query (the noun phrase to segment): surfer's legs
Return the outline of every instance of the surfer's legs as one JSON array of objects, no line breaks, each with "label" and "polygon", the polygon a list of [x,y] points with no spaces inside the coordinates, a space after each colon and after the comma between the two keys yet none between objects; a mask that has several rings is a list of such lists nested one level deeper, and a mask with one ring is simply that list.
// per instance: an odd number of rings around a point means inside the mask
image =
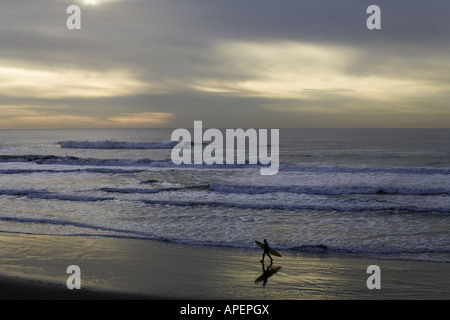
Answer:
[{"label": "surfer's legs", "polygon": [[270,258],[271,264],[273,262],[273,258],[271,256],[268,252],[264,252],[262,258],[263,259],[259,262],[264,262],[265,255],[268,254],[266,255]]}]

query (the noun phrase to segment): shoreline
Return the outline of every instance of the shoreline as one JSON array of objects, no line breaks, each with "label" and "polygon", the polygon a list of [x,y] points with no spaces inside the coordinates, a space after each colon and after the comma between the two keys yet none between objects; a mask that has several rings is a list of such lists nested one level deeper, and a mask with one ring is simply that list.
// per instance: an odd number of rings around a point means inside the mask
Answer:
[{"label": "shoreline", "polygon": [[[282,252],[283,258],[274,257],[273,267],[281,267],[278,272],[269,278],[265,286],[262,281],[254,282],[262,273],[261,257],[262,251],[250,249],[204,247],[147,240],[105,238],[82,236],[49,236],[0,233],[1,258],[0,275],[0,299],[49,300],[57,299],[110,300],[118,299],[123,300],[341,300],[357,299],[361,300],[382,299],[402,300],[407,299],[450,299],[450,263],[400,260],[385,260],[334,254],[305,254]],[[67,290],[66,282],[69,276],[66,272],[69,265],[79,265],[81,272],[81,290]],[[366,268],[371,265],[379,265],[381,289],[368,290],[366,283],[369,275]]]}]

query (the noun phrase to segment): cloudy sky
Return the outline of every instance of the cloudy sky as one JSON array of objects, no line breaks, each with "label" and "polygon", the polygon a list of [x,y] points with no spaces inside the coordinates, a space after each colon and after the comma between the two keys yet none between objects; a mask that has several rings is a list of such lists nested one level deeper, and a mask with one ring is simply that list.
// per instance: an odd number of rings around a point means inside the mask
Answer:
[{"label": "cloudy sky", "polygon": [[[278,128],[333,127],[450,127],[450,1],[444,0],[113,0],[2,0],[0,4],[0,128],[79,128],[192,127],[194,120],[203,120],[205,127],[235,128],[240,127]],[[81,30],[70,30],[66,28],[67,7],[73,4],[81,8]],[[366,28],[367,9],[373,3],[381,8],[381,30],[370,30]]]}]

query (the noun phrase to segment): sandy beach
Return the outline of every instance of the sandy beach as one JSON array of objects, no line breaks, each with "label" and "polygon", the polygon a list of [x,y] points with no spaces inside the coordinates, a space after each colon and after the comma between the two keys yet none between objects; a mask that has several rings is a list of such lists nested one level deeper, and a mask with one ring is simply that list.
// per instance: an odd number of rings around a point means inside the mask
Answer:
[{"label": "sandy beach", "polygon": [[[368,259],[342,255],[330,255],[325,252],[310,254],[298,254],[283,251],[283,257],[274,259],[273,267],[280,266],[279,271],[267,280],[266,285],[255,281],[262,273],[261,250],[202,247],[142,240],[82,237],[44,236],[1,233],[0,239],[2,262],[0,268],[0,299],[107,299],[167,299],[194,300],[199,299],[266,300],[387,299],[450,299],[450,265],[445,263]],[[81,270],[81,290],[69,290],[65,284],[69,276],[66,272],[69,265],[78,265]],[[366,283],[369,276],[366,272],[369,265],[378,265],[381,270],[381,290],[368,290]]]}]

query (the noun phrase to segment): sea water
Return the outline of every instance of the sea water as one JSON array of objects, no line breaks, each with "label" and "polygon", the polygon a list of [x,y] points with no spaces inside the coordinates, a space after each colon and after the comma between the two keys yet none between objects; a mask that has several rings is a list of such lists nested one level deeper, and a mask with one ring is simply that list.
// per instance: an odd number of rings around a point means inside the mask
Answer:
[{"label": "sea water", "polygon": [[337,253],[384,258],[450,262],[450,129],[280,129],[280,171],[274,176],[261,176],[259,165],[174,165],[171,159],[171,150],[177,142],[170,141],[172,129],[136,130],[0,130],[0,232],[28,234],[130,238],[173,242],[204,246],[223,246],[241,248],[256,248],[254,241],[266,238],[272,246],[280,250],[332,254]]}]

